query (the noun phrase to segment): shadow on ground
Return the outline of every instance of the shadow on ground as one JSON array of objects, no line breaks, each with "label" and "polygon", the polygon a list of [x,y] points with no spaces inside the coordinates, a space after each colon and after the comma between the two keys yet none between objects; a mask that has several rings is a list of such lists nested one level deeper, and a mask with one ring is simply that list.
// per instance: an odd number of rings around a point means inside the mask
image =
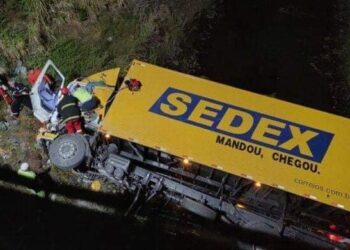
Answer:
[{"label": "shadow on ground", "polygon": [[132,199],[127,195],[112,195],[93,192],[53,182],[48,176],[40,176],[41,180],[34,183],[30,180],[24,179],[3,165],[0,169],[0,181],[39,190],[44,188],[47,193],[61,194],[74,199],[81,199],[116,208],[116,212],[113,215],[81,208],[66,204],[54,202],[46,198],[42,199],[35,196],[22,193],[1,185],[0,190],[1,203],[0,208],[0,249],[9,250],[44,249],[48,250],[61,249],[141,249],[223,249],[237,249],[236,243],[237,239],[250,243],[254,242],[272,249],[313,249],[309,246],[302,245],[295,242],[268,237],[264,234],[254,233],[222,224],[204,221],[174,206],[169,205],[158,207],[150,206],[139,212],[146,220],[138,220],[133,217],[124,217],[123,215]]}]

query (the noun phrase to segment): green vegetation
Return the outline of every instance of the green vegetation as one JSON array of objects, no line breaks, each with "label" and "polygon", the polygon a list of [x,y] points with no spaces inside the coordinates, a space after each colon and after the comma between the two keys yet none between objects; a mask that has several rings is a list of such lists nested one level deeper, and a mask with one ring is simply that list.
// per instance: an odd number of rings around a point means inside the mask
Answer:
[{"label": "green vegetation", "polygon": [[0,66],[5,63],[12,67],[18,58],[23,60],[25,65],[31,67],[41,67],[48,58],[52,59],[69,78],[78,75],[85,75],[115,66],[120,66],[125,70],[131,60],[135,58],[188,72],[195,70],[198,65],[195,51],[182,49],[188,46],[191,41],[186,34],[199,18],[214,5],[214,0],[172,1],[161,0],[157,1],[134,0],[130,1],[120,0],[102,0],[98,1],[88,0],[60,0],[9,0],[4,3],[0,2],[0,22],[1,26],[0,35]]},{"label": "green vegetation", "polygon": [[[201,15],[212,15],[215,4],[215,0],[179,0],[175,1],[161,0],[17,0],[0,1],[0,68],[7,68],[9,72],[13,71],[16,62],[19,58],[26,67],[42,67],[48,58],[52,59],[70,80],[79,75],[84,76],[109,68],[119,66],[126,72],[130,62],[134,59],[138,59],[190,73],[198,67],[196,52],[191,46],[192,40],[189,34],[196,25]],[[35,149],[35,137],[39,127],[35,119],[22,113],[18,124],[11,125],[7,131],[0,131],[0,166],[6,163],[17,169],[19,161],[28,160],[28,155],[34,155]],[[5,105],[0,101],[0,120],[8,119]]]}]

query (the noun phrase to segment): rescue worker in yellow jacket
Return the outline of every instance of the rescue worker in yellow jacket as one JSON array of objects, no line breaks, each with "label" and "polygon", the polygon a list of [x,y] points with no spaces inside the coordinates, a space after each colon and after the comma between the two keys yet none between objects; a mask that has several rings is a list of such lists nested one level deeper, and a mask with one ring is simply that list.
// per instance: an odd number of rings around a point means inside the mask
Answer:
[{"label": "rescue worker in yellow jacket", "polygon": [[83,112],[87,112],[92,110],[96,108],[99,104],[99,100],[89,92],[86,88],[79,86],[75,89],[75,90],[72,95],[79,100],[79,101],[81,105],[81,111]]}]

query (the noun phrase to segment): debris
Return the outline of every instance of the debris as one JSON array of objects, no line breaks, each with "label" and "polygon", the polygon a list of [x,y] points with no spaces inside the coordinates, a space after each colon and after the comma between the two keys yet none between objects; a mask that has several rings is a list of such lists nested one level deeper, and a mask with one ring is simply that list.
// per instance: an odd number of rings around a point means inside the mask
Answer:
[{"label": "debris", "polygon": [[28,147],[27,143],[25,142],[21,142],[20,144],[20,148],[22,152],[25,152]]},{"label": "debris", "polygon": [[91,184],[91,190],[95,191],[96,192],[100,191],[101,189],[101,184],[99,180],[94,180]]},{"label": "debris", "polygon": [[11,116],[9,120],[6,122],[9,124],[9,128],[10,127],[18,125],[19,121],[15,118]]},{"label": "debris", "polygon": [[32,171],[29,170],[29,164],[27,162],[23,162],[20,166],[20,167],[17,172],[17,174],[21,176],[29,179],[33,179],[33,181],[36,177],[36,174]]},{"label": "debris", "polygon": [[53,193],[49,193],[48,196],[51,201],[63,204],[69,204],[74,206],[77,207],[94,211],[110,214],[114,214],[115,212],[115,208],[109,207],[93,202],[85,200],[79,199],[73,199],[60,194]]},{"label": "debris", "polygon": [[20,77],[24,79],[25,77],[26,79],[27,73],[27,69],[24,65],[23,67],[23,62],[20,60],[18,60],[16,64],[16,66],[14,72],[15,75]]},{"label": "debris", "polygon": [[46,192],[43,190],[41,190],[37,192],[34,194],[40,198],[45,198],[46,196]]},{"label": "debris", "polygon": [[0,124],[0,131],[4,131],[8,130],[9,126],[9,123],[5,121],[1,121]]},{"label": "debris", "polygon": [[29,164],[30,169],[37,174],[40,174],[46,172],[46,170],[48,169],[44,168],[43,159],[40,153],[36,152],[30,152],[28,156],[27,155],[27,160]]},{"label": "debris", "polygon": [[11,157],[11,153],[1,148],[0,149],[0,155],[4,161],[5,160],[6,160],[10,158]]},{"label": "debris", "polygon": [[25,171],[27,171],[29,168],[29,164],[25,162],[23,162],[22,164],[21,162],[20,169],[20,170]]},{"label": "debris", "polygon": [[15,137],[10,137],[12,138],[8,138],[8,141],[12,144],[19,145],[20,144],[20,140],[19,139]]},{"label": "debris", "polygon": [[3,67],[0,67],[0,74],[7,74],[7,70]]},{"label": "debris", "polygon": [[55,200],[56,202],[57,196],[57,195],[53,193],[50,193],[49,195],[49,199],[54,202]]}]

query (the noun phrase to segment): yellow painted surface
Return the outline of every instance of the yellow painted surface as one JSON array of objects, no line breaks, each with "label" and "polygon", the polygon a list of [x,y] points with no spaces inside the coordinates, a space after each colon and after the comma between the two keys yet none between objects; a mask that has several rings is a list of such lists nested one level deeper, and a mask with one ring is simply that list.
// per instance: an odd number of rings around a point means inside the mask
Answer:
[{"label": "yellow painted surface", "polygon": [[36,138],[37,141],[41,139],[48,140],[52,141],[53,140],[58,137],[58,134],[57,133],[45,132],[39,132],[39,133]]},{"label": "yellow painted surface", "polygon": [[101,184],[99,180],[94,180],[91,184],[90,186],[91,190],[96,191],[94,192],[99,192],[101,189]]},{"label": "yellow painted surface", "polygon": [[109,98],[113,92],[120,72],[120,68],[114,68],[109,70],[108,70],[94,74],[83,80],[83,82],[94,82],[102,81],[106,83],[108,85],[104,86],[98,86],[94,89],[94,93],[93,94],[97,96],[101,103],[100,107],[96,109],[96,112],[103,117],[104,117],[105,110],[106,104]]},{"label": "yellow painted surface", "polygon": [[103,122],[102,131],[117,137],[135,141],[140,144],[154,148],[159,148],[171,154],[184,158],[268,185],[350,211],[350,170],[348,166],[350,161],[350,119],[334,115],[209,81],[137,61],[134,61],[125,79],[139,79],[143,85],[140,91],[132,92],[122,87]]}]

